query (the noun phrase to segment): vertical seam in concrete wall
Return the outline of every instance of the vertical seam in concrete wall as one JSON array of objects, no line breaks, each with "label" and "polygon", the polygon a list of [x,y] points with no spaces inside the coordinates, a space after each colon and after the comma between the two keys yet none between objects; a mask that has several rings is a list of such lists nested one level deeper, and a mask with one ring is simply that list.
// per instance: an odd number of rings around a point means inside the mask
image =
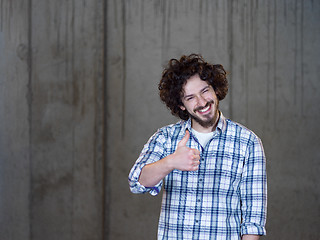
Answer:
[{"label": "vertical seam in concrete wall", "polygon": [[293,81],[294,89],[294,103],[296,106],[297,102],[297,66],[298,68],[297,59],[297,40],[298,36],[297,25],[297,0],[295,0],[294,13],[295,28],[294,29],[294,48],[295,46],[294,55],[294,77]]},{"label": "vertical seam in concrete wall", "polygon": [[301,108],[301,116],[304,117],[304,33],[303,35],[304,29],[304,0],[301,0],[301,14],[300,18],[301,26],[301,30],[300,34],[301,38],[300,45],[301,43],[301,65],[300,63],[301,71]]},{"label": "vertical seam in concrete wall", "polygon": [[[74,215],[74,209],[75,201],[74,197],[75,177],[75,168],[74,170],[75,162],[75,126],[72,126],[72,164],[71,162],[72,166],[71,172],[72,176],[71,193],[71,199],[72,203],[71,204],[72,208],[70,211],[71,219],[71,223],[70,234],[72,240],[74,236],[74,234],[73,236],[74,230],[74,220],[75,222]],[[71,18],[72,20],[70,25],[71,29],[70,33],[71,37],[71,49],[72,47],[71,53],[71,61],[72,81],[74,86],[75,77],[73,76],[75,71],[75,53],[76,49],[75,44],[75,0],[74,0],[72,1],[71,2]],[[73,107],[72,112],[72,121],[75,122],[75,110]],[[69,62],[68,55],[70,54],[66,54],[66,57]],[[69,10],[65,11],[68,15],[69,11]],[[69,36],[67,33],[66,35],[67,39]]]},{"label": "vertical seam in concrete wall", "polygon": [[125,134],[125,128],[126,116],[125,118],[126,112],[126,1],[124,0],[122,2],[122,16],[123,26],[122,30],[123,32],[122,36],[123,38],[122,45],[123,43],[122,50],[123,48],[122,65],[123,69],[122,96],[122,119],[121,134],[122,140],[124,140]]},{"label": "vertical seam in concrete wall", "polygon": [[32,105],[33,101],[32,80],[32,0],[28,0],[28,28],[29,26],[28,33],[28,87],[27,85],[28,92],[26,98],[27,98],[28,108],[28,112],[29,134],[29,155],[30,177],[29,182],[30,180],[29,191],[29,239],[32,240],[33,238],[32,224],[33,214],[33,198],[32,194],[33,184],[33,179],[32,152],[32,109],[33,111]]},{"label": "vertical seam in concrete wall", "polygon": [[266,114],[268,120],[269,120],[270,112],[270,95],[269,97],[270,89],[270,2],[268,2],[267,5],[267,78],[267,87],[266,92],[267,90],[266,97],[266,109],[267,113]]},{"label": "vertical seam in concrete wall", "polygon": [[161,35],[161,64],[164,60],[166,61],[165,57],[166,58],[164,53],[167,48],[166,41],[166,18],[166,1],[164,0],[160,2],[160,12],[162,15]]},{"label": "vertical seam in concrete wall", "polygon": [[107,68],[107,32],[108,28],[107,27],[107,21],[108,13],[107,15],[108,7],[107,0],[104,0],[103,3],[103,61],[103,77],[102,81],[103,81],[102,85],[104,90],[103,95],[103,128],[102,126],[103,133],[102,163],[103,172],[102,173],[102,220],[102,240],[107,240],[110,232],[109,228],[110,224],[109,215],[108,215],[110,207],[110,194],[111,192],[109,188],[108,159],[106,159],[107,143],[107,115],[108,111],[107,106],[107,73],[108,75]]},{"label": "vertical seam in concrete wall", "polygon": [[248,125],[249,123],[249,100],[250,96],[249,85],[249,70],[251,66],[251,55],[252,57],[251,50],[251,46],[252,42],[251,35],[252,30],[251,28],[252,24],[251,19],[251,14],[252,4],[248,4],[245,9],[246,9],[245,13],[245,38],[247,43],[249,43],[250,44],[246,44],[245,60],[244,67],[244,79],[243,77],[244,83],[244,88],[246,93],[245,96],[245,124]]},{"label": "vertical seam in concrete wall", "polygon": [[276,118],[277,114],[277,70],[276,72],[277,68],[277,0],[274,0],[274,14],[273,31],[273,65],[274,77],[273,75],[274,84],[273,88],[274,94],[273,106],[274,110],[273,115],[273,121],[275,129],[277,128]]},{"label": "vertical seam in concrete wall", "polygon": [[3,1],[1,0],[0,3],[0,31],[3,31],[3,10],[4,12],[3,8],[4,10],[3,5]]},{"label": "vertical seam in concrete wall", "polygon": [[[233,64],[233,1],[231,0],[232,1],[227,1],[228,7],[228,41],[229,59],[229,66],[231,74],[232,76]],[[233,103],[233,99],[232,92],[233,91],[229,90],[229,100],[230,98],[229,105],[229,116],[232,120],[233,116],[233,109],[232,107]],[[229,88],[231,87],[232,83],[231,78],[228,77],[229,84]]]},{"label": "vertical seam in concrete wall", "polygon": [[203,5],[201,0],[199,3],[199,12],[198,23],[198,27],[199,43],[199,47],[198,52],[202,54],[202,24],[201,24],[203,20],[202,19],[203,14],[202,9]]}]

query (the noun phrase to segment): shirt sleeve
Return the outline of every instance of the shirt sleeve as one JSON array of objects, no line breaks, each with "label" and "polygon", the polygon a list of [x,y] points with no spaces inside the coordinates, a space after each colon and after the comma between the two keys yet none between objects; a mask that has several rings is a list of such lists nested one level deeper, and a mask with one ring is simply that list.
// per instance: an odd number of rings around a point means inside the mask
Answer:
[{"label": "shirt sleeve", "polygon": [[241,231],[241,235],[248,234],[262,235],[266,235],[265,225],[266,221],[267,203],[267,187],[266,164],[266,160],[262,144],[259,138],[255,136],[255,138],[248,148],[244,165],[242,178],[240,183],[241,203],[242,218]]},{"label": "shirt sleeve", "polygon": [[144,146],[141,152],[139,157],[136,161],[131,170],[129,174],[129,179],[128,177],[130,189],[132,193],[144,193],[148,192],[153,196],[157,195],[160,191],[163,183],[163,181],[161,181],[156,185],[152,187],[146,187],[139,183],[139,179],[141,172],[142,168],[146,165],[157,161],[161,159],[165,156],[165,146],[166,140],[160,130],[154,134]]}]

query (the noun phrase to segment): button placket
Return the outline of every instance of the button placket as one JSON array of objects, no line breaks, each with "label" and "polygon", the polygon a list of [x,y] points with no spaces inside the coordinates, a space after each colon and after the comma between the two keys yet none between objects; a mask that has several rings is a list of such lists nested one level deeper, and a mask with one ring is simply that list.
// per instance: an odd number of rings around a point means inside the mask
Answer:
[{"label": "button placket", "polygon": [[[194,226],[196,229],[195,234],[199,233],[201,222],[202,203],[203,199],[202,200],[204,188],[204,178],[203,176],[205,168],[205,160],[203,156],[203,153],[201,153],[200,163],[201,161],[201,163],[198,170],[199,171],[198,174],[199,177],[197,183],[197,189],[196,202],[195,211],[194,222]],[[193,236],[195,240],[196,238],[197,240],[198,236]]]}]

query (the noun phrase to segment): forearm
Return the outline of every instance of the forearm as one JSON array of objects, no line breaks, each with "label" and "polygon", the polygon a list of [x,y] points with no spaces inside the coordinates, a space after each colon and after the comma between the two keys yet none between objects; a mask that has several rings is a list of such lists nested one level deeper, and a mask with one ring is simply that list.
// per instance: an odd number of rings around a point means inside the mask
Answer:
[{"label": "forearm", "polygon": [[188,140],[190,136],[189,131],[186,131],[186,133],[182,140],[178,144],[177,148],[175,152],[160,160],[144,166],[141,171],[139,178],[139,183],[146,187],[153,187],[159,183],[162,179],[175,169],[183,171],[194,171],[198,170],[199,164],[200,154],[199,150],[190,148],[186,146]]},{"label": "forearm", "polygon": [[159,183],[159,182],[173,170],[169,163],[169,159],[171,155],[168,156],[156,162],[149,164],[146,165],[142,168],[141,173],[139,179],[139,183],[146,187],[152,187]]},{"label": "forearm", "polygon": [[242,240],[259,240],[260,236],[258,235],[243,235],[242,238]]}]

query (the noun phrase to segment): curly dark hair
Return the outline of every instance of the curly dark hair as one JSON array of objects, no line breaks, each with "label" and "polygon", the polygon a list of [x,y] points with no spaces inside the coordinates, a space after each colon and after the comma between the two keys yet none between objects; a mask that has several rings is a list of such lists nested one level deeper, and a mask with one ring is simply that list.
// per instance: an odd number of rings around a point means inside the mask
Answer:
[{"label": "curly dark hair", "polygon": [[179,117],[184,120],[187,120],[189,117],[187,110],[183,110],[179,107],[183,105],[182,101],[183,93],[183,87],[186,83],[189,78],[195,75],[199,75],[200,79],[206,82],[213,87],[219,101],[224,99],[228,91],[228,82],[226,76],[226,72],[221,64],[212,64],[205,62],[201,55],[197,54],[192,54],[188,56],[183,55],[179,60],[175,59],[171,59],[162,74],[162,77],[158,86],[160,97],[161,99],[171,111],[172,114]]}]

